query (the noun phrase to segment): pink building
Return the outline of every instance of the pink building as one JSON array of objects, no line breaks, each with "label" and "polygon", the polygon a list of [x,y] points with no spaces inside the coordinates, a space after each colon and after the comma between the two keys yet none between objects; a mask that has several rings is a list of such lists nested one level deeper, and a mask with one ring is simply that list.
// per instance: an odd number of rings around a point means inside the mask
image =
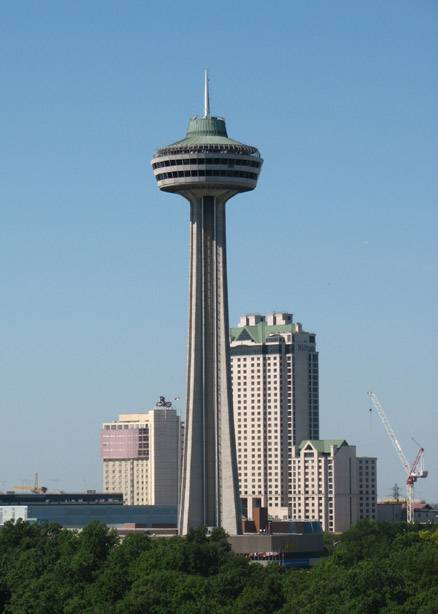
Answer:
[{"label": "pink building", "polygon": [[105,424],[101,431],[101,455],[102,459],[133,459],[140,458],[149,459],[149,425],[135,428],[138,425],[128,424],[119,424]]}]

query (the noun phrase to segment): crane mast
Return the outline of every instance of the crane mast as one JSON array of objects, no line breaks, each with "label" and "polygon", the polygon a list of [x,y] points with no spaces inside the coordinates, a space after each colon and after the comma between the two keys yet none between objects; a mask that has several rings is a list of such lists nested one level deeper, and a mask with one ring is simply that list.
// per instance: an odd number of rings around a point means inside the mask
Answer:
[{"label": "crane mast", "polygon": [[414,523],[414,484],[418,478],[426,478],[428,474],[424,469],[424,448],[420,447],[414,462],[410,465],[407,459],[391,425],[378,398],[375,393],[370,391],[368,395],[383,424],[387,434],[393,445],[398,455],[400,461],[407,476],[406,487],[407,497],[406,495],[407,518],[407,523]]}]

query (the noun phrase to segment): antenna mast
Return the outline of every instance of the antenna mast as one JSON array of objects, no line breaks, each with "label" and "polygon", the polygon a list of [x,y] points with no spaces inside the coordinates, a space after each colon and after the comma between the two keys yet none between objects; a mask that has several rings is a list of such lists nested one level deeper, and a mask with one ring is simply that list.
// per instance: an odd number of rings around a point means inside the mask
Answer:
[{"label": "antenna mast", "polygon": [[208,69],[205,69],[204,72],[204,117],[206,118],[210,117],[210,107],[209,92],[209,88]]}]

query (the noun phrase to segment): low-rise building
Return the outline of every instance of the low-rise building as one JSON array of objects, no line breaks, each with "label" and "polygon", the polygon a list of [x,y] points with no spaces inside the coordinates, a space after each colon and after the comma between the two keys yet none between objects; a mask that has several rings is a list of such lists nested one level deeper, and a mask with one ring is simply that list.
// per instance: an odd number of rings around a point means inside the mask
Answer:
[{"label": "low-rise building", "polygon": [[20,520],[30,522],[55,523],[70,529],[82,529],[91,522],[96,521],[101,522],[112,528],[122,528],[128,523],[145,528],[176,528],[177,516],[177,505],[140,506],[123,505],[123,493],[99,493],[92,491],[85,492],[74,492],[18,493],[12,492],[0,493],[0,526],[7,522]]},{"label": "low-rise building", "polygon": [[0,506],[0,526],[2,526],[7,522],[16,522],[19,520],[23,521],[27,521],[28,517],[28,510],[27,506]]},{"label": "low-rise building", "polygon": [[[399,500],[385,500],[377,502],[377,508],[376,517],[379,522],[406,522],[407,517],[406,502]],[[420,524],[433,524],[438,523],[438,509],[422,501],[414,501],[413,505],[414,515],[414,522]]]},{"label": "low-rise building", "polygon": [[123,494],[119,492],[97,492],[94,490],[88,490],[85,492],[66,492],[62,491],[56,492],[47,492],[41,493],[8,491],[5,493],[0,493],[0,506],[28,506],[49,505],[53,506],[58,505],[123,505]]}]

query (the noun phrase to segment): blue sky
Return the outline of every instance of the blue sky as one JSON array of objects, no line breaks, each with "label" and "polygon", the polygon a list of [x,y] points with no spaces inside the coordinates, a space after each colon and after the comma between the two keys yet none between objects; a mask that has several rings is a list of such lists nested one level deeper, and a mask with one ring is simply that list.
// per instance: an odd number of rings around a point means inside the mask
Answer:
[{"label": "blue sky", "polygon": [[187,325],[188,207],[180,197],[158,193],[149,164],[155,149],[183,137],[189,116],[202,112],[202,71],[207,65],[211,76],[212,112],[226,117],[230,136],[259,147],[265,161],[257,191],[234,198],[228,213],[230,317],[233,325],[241,313],[287,310],[317,335],[321,369],[321,437],[345,437],[361,454],[379,456],[379,496],[386,495],[394,483],[404,484],[401,467],[377,417],[369,414],[366,390],[376,390],[410,459],[416,455],[412,435],[425,446],[430,478],[417,486],[417,495],[437,501],[437,246],[437,83],[438,7],[436,2],[283,2],[112,2],[4,2],[0,9],[0,416],[0,490],[30,479],[36,470],[49,488],[100,488],[101,478],[98,444],[100,423],[123,411],[149,409],[160,395],[184,397]]}]

